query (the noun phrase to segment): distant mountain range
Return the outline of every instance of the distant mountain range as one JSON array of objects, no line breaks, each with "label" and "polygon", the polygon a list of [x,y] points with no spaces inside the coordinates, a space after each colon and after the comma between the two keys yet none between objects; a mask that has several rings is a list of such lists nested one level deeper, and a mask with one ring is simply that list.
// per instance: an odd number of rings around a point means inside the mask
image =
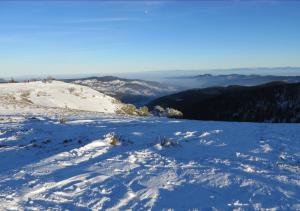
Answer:
[{"label": "distant mountain range", "polygon": [[213,87],[202,89],[194,89],[162,97],[155,100],[148,104],[148,105],[152,110],[154,106],[159,105],[165,108],[170,107],[177,109],[183,112],[184,118],[191,119],[205,120],[228,121],[270,122],[300,122],[300,83],[271,82],[273,83],[250,87],[244,86]]},{"label": "distant mountain range", "polygon": [[[291,67],[288,66],[284,67],[266,67],[244,68],[227,68],[223,69],[219,68],[211,69],[196,69],[192,70],[186,69],[170,70],[146,71],[126,72],[104,73],[106,72],[98,73],[93,73],[71,74],[51,74],[51,76],[59,80],[64,79],[85,78],[94,76],[101,77],[109,74],[110,75],[122,78],[134,79],[138,79],[152,81],[165,82],[174,77],[183,77],[199,75],[207,74],[220,75],[238,74],[247,75],[284,75],[295,76],[300,74],[300,67]],[[14,79],[18,81],[29,80],[33,78],[40,79],[47,78],[49,75],[49,73],[41,73],[38,75],[27,75],[15,76]],[[9,76],[5,75],[1,75],[0,77],[4,78]]]},{"label": "distant mountain range", "polygon": [[5,83],[7,81],[1,78],[0,79],[0,83]]},{"label": "distant mountain range", "polygon": [[276,75],[274,76],[282,75],[295,76],[300,74],[300,67],[285,67],[266,67],[244,68],[238,68],[214,69],[182,70],[172,70],[150,71],[129,72],[119,73],[116,76],[124,78],[130,78],[148,80],[161,82],[165,83],[169,83],[170,79],[187,77],[206,74],[221,75],[239,74],[246,75],[264,75],[262,76],[271,75]]},{"label": "distant mountain range", "polygon": [[240,85],[247,86],[251,86],[258,85],[271,82],[274,81],[281,81],[285,82],[292,83],[300,82],[300,76],[287,76],[265,75],[246,75],[238,74],[220,75],[204,74],[202,75],[191,76],[181,77],[173,77],[168,79],[169,83],[174,84],[182,84],[189,88],[204,88],[218,86]]},{"label": "distant mountain range", "polygon": [[111,76],[105,76],[101,77],[92,77],[77,79],[66,79],[62,81],[87,86],[105,94],[114,97],[118,99],[124,103],[129,103],[133,104],[137,106],[141,106],[146,104],[152,100],[158,97],[172,93],[178,91],[178,88],[174,86],[163,84],[158,82],[150,81],[135,79],[127,79]]}]

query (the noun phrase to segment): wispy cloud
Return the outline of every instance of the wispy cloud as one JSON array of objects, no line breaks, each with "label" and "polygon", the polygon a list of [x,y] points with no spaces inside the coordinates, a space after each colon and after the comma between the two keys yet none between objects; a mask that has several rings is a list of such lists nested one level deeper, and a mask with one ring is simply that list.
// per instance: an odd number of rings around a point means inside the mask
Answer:
[{"label": "wispy cloud", "polygon": [[105,17],[101,18],[82,18],[71,20],[67,20],[63,22],[66,23],[89,23],[106,22],[122,22],[133,21],[137,21],[141,20],[137,18],[121,17]]},{"label": "wispy cloud", "polygon": [[45,36],[50,37],[48,36],[54,37],[71,36],[69,35],[82,34],[103,33],[108,30],[107,29],[107,28],[100,27],[76,26],[70,26],[66,25],[58,26],[36,25],[19,25],[15,26],[11,26],[5,27],[5,30],[9,32],[10,31],[14,31],[12,32],[11,32],[6,35],[1,35],[0,38],[0,44],[10,44],[18,42],[22,42],[27,39],[29,39],[33,37],[40,37],[40,38]]},{"label": "wispy cloud", "polygon": [[103,30],[106,28],[100,27],[90,27],[76,26],[72,26],[60,25],[56,23],[56,25],[55,26],[53,22],[52,25],[39,24],[25,25],[11,25],[2,27],[2,29],[7,29],[28,30],[35,30],[39,29],[46,30],[57,30],[66,29],[67,26],[67,29],[79,30],[88,31],[99,30]]}]

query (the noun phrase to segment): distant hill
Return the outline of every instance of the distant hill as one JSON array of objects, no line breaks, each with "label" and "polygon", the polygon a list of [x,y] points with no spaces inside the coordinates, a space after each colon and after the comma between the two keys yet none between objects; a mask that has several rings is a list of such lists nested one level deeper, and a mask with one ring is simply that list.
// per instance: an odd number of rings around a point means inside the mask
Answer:
[{"label": "distant hill", "polygon": [[105,76],[101,77],[92,77],[77,79],[67,79],[62,81],[87,86],[105,94],[114,97],[118,99],[124,103],[129,103],[133,104],[137,106],[141,106],[146,104],[152,100],[158,97],[172,93],[178,91],[176,87],[164,84],[158,82],[150,81],[135,79],[127,79],[111,76]]},{"label": "distant hill", "polygon": [[171,78],[180,78],[200,75],[202,74],[225,75],[233,74],[254,75],[288,75],[292,76],[295,75],[299,75],[300,71],[300,67],[256,67],[254,68],[237,68],[215,69],[204,69],[192,70],[184,69],[172,70],[150,71],[143,71],[126,73],[120,73],[116,76],[124,78],[130,78],[150,80],[158,81],[162,82],[167,81]]},{"label": "distant hill", "polygon": [[7,81],[1,78],[0,79],[0,83],[6,83]]},{"label": "distant hill", "polygon": [[238,121],[261,122],[300,122],[300,83],[271,82],[267,84],[249,87],[241,86],[215,87],[202,89],[193,89],[159,98],[149,103],[148,106],[152,109],[155,105],[159,105],[163,107],[171,107],[179,110],[183,112],[184,118],[191,119],[226,121]]},{"label": "distant hill", "polygon": [[287,76],[265,75],[250,75],[236,74],[220,75],[204,74],[202,75],[191,76],[181,77],[173,77],[168,79],[169,83],[172,84],[182,84],[189,88],[204,88],[218,86],[240,85],[247,86],[251,86],[263,84],[268,83],[274,81],[281,81],[289,83],[293,83],[300,82],[300,76]]},{"label": "distant hill", "polygon": [[194,77],[196,80],[203,81],[203,85],[206,86],[218,86],[239,85],[250,86],[262,84],[274,81],[282,81],[290,83],[300,82],[300,76],[284,76],[264,75],[244,75],[238,74],[222,75],[218,75],[214,76],[214,75],[207,74],[205,75],[199,75]]}]

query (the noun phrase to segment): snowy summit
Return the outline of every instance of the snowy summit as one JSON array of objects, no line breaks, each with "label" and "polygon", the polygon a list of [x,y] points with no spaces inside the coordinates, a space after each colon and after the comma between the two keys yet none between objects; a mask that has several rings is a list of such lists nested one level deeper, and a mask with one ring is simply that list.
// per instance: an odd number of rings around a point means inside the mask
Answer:
[{"label": "snowy summit", "polygon": [[37,81],[35,82],[11,83],[6,83],[0,84],[0,92],[1,104],[0,109],[5,110],[9,112],[13,110],[15,112],[21,113],[25,111],[30,111],[30,109],[42,109],[46,110],[50,108],[72,109],[77,110],[110,113],[115,113],[120,103],[115,99],[85,86],[84,86],[57,81]]}]

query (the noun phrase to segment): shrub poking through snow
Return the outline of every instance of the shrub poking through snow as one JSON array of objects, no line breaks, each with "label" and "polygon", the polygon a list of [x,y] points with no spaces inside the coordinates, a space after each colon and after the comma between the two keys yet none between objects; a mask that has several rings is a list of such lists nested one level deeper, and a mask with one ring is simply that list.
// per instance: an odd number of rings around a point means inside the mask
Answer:
[{"label": "shrub poking through snow", "polygon": [[118,135],[114,133],[109,133],[104,136],[105,137],[105,141],[106,141],[111,145],[115,146],[122,145],[127,145],[132,143],[131,141],[126,139],[122,136]]},{"label": "shrub poking through snow", "polygon": [[[115,104],[121,104],[121,101],[120,101],[116,99],[112,99],[112,103]],[[95,97],[95,95],[92,96]]]},{"label": "shrub poking through snow", "polygon": [[65,124],[67,121],[67,119],[63,117],[59,118],[59,123],[61,124]]},{"label": "shrub poking through snow", "polygon": [[37,97],[46,96],[47,96],[47,93],[42,91],[38,91],[36,95]]},{"label": "shrub poking through snow", "polygon": [[119,114],[132,115],[137,115],[136,108],[133,104],[127,104],[125,105],[124,105],[116,111],[118,115]]},{"label": "shrub poking through snow", "polygon": [[166,116],[166,112],[164,108],[158,105],[156,105],[152,110],[152,114],[156,116],[165,117]]},{"label": "shrub poking through snow", "polygon": [[52,83],[54,79],[55,80],[56,79],[51,76],[49,76],[41,81],[44,83]]},{"label": "shrub poking through snow", "polygon": [[66,139],[62,142],[65,144],[72,142],[72,139]]},{"label": "shrub poking through snow", "polygon": [[39,146],[36,144],[32,144],[32,148],[33,147],[35,148]]},{"label": "shrub poking through snow", "polygon": [[166,110],[162,107],[158,105],[157,104],[154,108],[154,112],[155,111],[159,113],[164,113],[165,111]]},{"label": "shrub poking through snow", "polygon": [[140,116],[149,116],[150,114],[148,108],[149,107],[144,106],[138,109],[137,109],[135,105],[131,104],[125,104],[127,105],[123,105],[120,109],[119,107],[119,110],[117,110],[117,114],[129,115]]},{"label": "shrub poking through snow", "polygon": [[139,116],[149,116],[150,115],[148,107],[144,106],[140,108],[139,107],[138,111],[137,111]]},{"label": "shrub poking through snow", "polygon": [[74,93],[76,89],[74,87],[70,87],[69,89],[68,87],[68,90],[70,94]]},{"label": "shrub poking through snow", "polygon": [[21,93],[20,96],[22,98],[28,98],[30,95],[30,91],[25,91]]},{"label": "shrub poking through snow", "polygon": [[184,114],[180,111],[172,108],[168,108],[167,107],[166,112],[167,117],[172,118],[181,118],[183,115]]},{"label": "shrub poking through snow", "polygon": [[117,138],[119,137],[113,136],[110,141],[110,144],[114,146],[119,145],[121,144],[120,140]]},{"label": "shrub poking through snow", "polygon": [[54,79],[55,81],[55,78],[51,76],[48,76],[46,80],[47,80],[48,83],[52,83],[53,81]]},{"label": "shrub poking through snow", "polygon": [[153,111],[152,111],[154,115],[158,116],[162,116],[170,118],[181,118],[183,117],[183,113],[180,111],[173,108],[168,108],[164,109],[164,108],[158,105],[154,107]]},{"label": "shrub poking through snow", "polygon": [[159,142],[162,147],[169,147],[178,146],[179,144],[178,142],[166,137],[159,137]]},{"label": "shrub poking through snow", "polygon": [[42,141],[42,144],[47,144],[51,142],[52,141],[48,139],[44,141]]},{"label": "shrub poking through snow", "polygon": [[114,133],[111,133],[107,134],[104,136],[106,141],[111,145],[115,146],[120,145],[121,145],[121,140],[120,136],[119,136]]}]

